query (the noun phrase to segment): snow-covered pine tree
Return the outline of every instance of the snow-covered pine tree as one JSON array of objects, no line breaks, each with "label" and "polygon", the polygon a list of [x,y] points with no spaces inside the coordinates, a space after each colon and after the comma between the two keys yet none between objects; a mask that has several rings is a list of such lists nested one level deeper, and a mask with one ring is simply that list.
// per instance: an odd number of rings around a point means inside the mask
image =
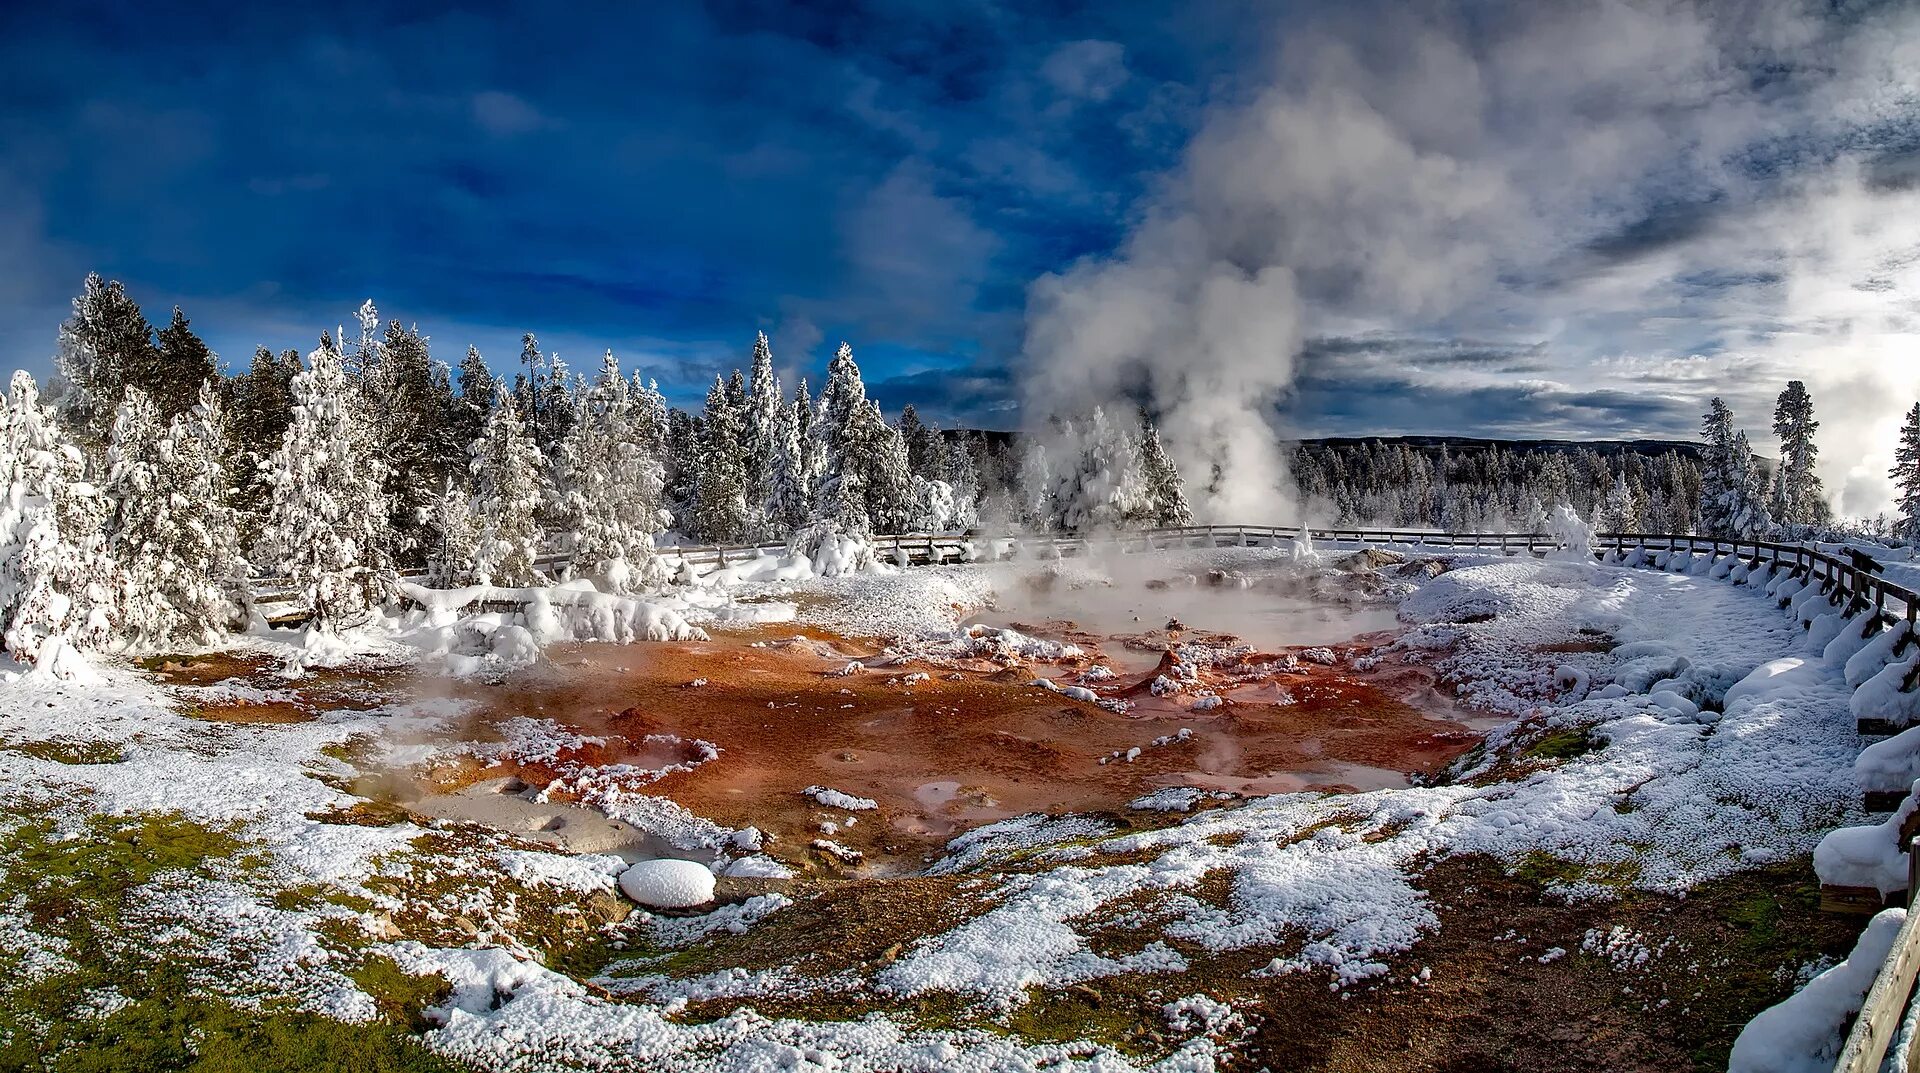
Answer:
[{"label": "snow-covered pine tree", "polygon": [[234,504],[241,531],[240,547],[252,543],[264,514],[270,490],[263,468],[279,446],[292,415],[291,382],[302,368],[298,351],[288,349],[277,357],[265,346],[257,348],[249,370],[226,381],[229,449],[226,460],[235,488]]},{"label": "snow-covered pine tree", "polygon": [[444,588],[463,586],[474,583],[474,569],[480,537],[477,521],[473,515],[472,491],[450,474],[433,504],[432,527],[434,541],[427,551],[427,581],[430,586]]},{"label": "snow-covered pine tree", "polygon": [[529,430],[543,452],[553,452],[571,427],[575,416],[576,378],[572,377],[566,364],[556,352],[550,352],[545,359],[538,422],[530,424]]},{"label": "snow-covered pine tree", "polygon": [[1541,534],[1545,532],[1549,517],[1548,513],[1539,495],[1530,493],[1523,499],[1518,520],[1521,532],[1527,534]]},{"label": "snow-covered pine tree", "polygon": [[906,446],[897,429],[887,423],[877,402],[869,399],[853,427],[851,438],[861,449],[854,452],[854,462],[864,467],[864,484],[870,521],[878,532],[899,532],[909,527],[913,513],[912,474],[908,465]]},{"label": "snow-covered pine tree", "polygon": [[462,449],[480,437],[490,410],[500,391],[500,384],[475,346],[470,346],[458,367],[457,384],[458,388],[453,423],[453,440]]},{"label": "snow-covered pine tree", "polygon": [[169,326],[157,332],[158,356],[157,378],[147,387],[164,421],[186,413],[198,403],[201,386],[217,377],[217,357],[191,329],[187,318],[179,306],[174,306]]},{"label": "snow-covered pine tree", "polygon": [[768,338],[763,332],[758,334],[754,345],[750,379],[747,385],[743,417],[743,474],[749,511],[748,530],[754,540],[770,540],[784,536],[783,527],[769,512],[775,481],[776,456],[784,432],[783,425],[786,418],[782,388],[774,371]]},{"label": "snow-covered pine tree", "polygon": [[540,407],[544,399],[544,380],[545,358],[535,335],[529,332],[523,334],[520,362],[522,369],[516,376],[512,394],[524,423],[530,428],[540,425]]},{"label": "snow-covered pine tree", "polygon": [[224,461],[224,415],[210,381],[203,384],[195,407],[163,424],[157,406],[138,388],[129,388],[110,436],[106,493],[113,510],[107,528],[107,548],[115,563],[117,580],[113,614],[118,642],[135,647],[207,643],[244,623],[243,608],[248,595],[246,565],[240,554],[234,511]]},{"label": "snow-covered pine tree", "polygon": [[699,449],[699,468],[692,522],[699,539],[716,544],[733,544],[745,539],[748,520],[745,478],[741,463],[741,419],[724,379],[717,376],[708,394],[700,422]]},{"label": "snow-covered pine tree", "polygon": [[1722,516],[1726,519],[1727,535],[1748,539],[1766,536],[1772,532],[1773,523],[1767,508],[1767,479],[1752,451],[1746,434],[1743,430],[1735,434],[1731,451],[1729,468],[1730,484],[1722,502]]},{"label": "snow-covered pine tree", "polygon": [[1794,380],[1778,395],[1772,428],[1780,443],[1780,456],[1770,504],[1772,517],[1790,539],[1805,539],[1815,528],[1831,520],[1831,509],[1826,501],[1821,481],[1815,471],[1818,451],[1813,437],[1820,424],[1814,418],[1811,397],[1802,381]]},{"label": "snow-covered pine tree", "polygon": [[1074,457],[1074,465],[1060,474],[1054,498],[1060,507],[1062,525],[1073,533],[1115,528],[1147,512],[1147,494],[1134,435],[1121,424],[1109,419],[1103,407],[1096,405],[1082,422],[1063,426],[1063,453]]},{"label": "snow-covered pine tree", "polygon": [[786,536],[806,525],[810,517],[812,480],[808,468],[809,453],[803,431],[810,404],[806,398],[804,382],[790,403],[783,405],[775,439],[769,489],[763,512],[770,525]]},{"label": "snow-covered pine tree", "polygon": [[386,463],[385,493],[393,516],[390,523],[396,538],[396,552],[409,562],[423,562],[423,551],[434,538],[425,531],[433,509],[435,490],[441,487],[459,455],[440,383],[425,337],[396,320],[388,322],[382,339],[374,348],[379,360],[366,373],[364,401],[381,436],[381,450]]},{"label": "snow-covered pine tree", "polygon": [[355,317],[358,328],[358,336],[351,350],[345,350],[344,328],[340,342],[343,349],[342,363],[349,380],[360,386],[369,394],[377,396],[376,379],[383,363],[383,342],[380,332],[380,317],[375,303],[369,297],[356,311]]},{"label": "snow-covered pine tree", "polygon": [[1737,497],[1737,485],[1742,478],[1735,470],[1733,415],[1722,399],[1716,396],[1710,402],[1710,407],[1702,422],[1702,481],[1699,496],[1698,529],[1706,535],[1725,537],[1735,535],[1732,505]]},{"label": "snow-covered pine tree", "polygon": [[672,517],[671,527],[687,536],[692,536],[695,528],[694,514],[702,465],[699,422],[696,417],[678,408],[671,408],[667,414],[667,442],[665,456],[665,484],[663,490],[663,507]]},{"label": "snow-covered pine tree", "polygon": [[271,490],[267,516],[253,558],[263,568],[285,572],[294,580],[319,632],[333,632],[371,607],[389,589],[394,574],[389,506],[384,491],[386,468],[379,451],[380,438],[357,399],[339,346],[324,332],[318,347],[308,355],[308,367],[292,380],[293,417],[268,468]]},{"label": "snow-covered pine tree", "polygon": [[824,479],[828,471],[839,469],[840,441],[856,413],[865,405],[866,393],[859,369],[854,360],[851,345],[842,341],[829,364],[826,377],[815,408],[809,434],[816,444],[817,474]]},{"label": "snow-covered pine tree", "polygon": [[1045,443],[1036,437],[1030,437],[1022,448],[1015,483],[1018,493],[1016,518],[1009,519],[1036,531],[1048,533],[1060,527],[1060,507],[1056,498],[1058,478],[1052,456]]},{"label": "snow-covered pine tree", "polygon": [[951,489],[954,509],[946,527],[951,531],[966,531],[977,527],[980,522],[980,481],[968,438],[964,434],[941,441],[940,477]]},{"label": "snow-covered pine tree", "polygon": [[1920,544],[1920,403],[1915,403],[1907,412],[1901,430],[1894,463],[1888,472],[1894,486],[1896,519],[1892,527],[1895,535],[1911,544]]},{"label": "snow-covered pine tree", "polygon": [[167,553],[178,537],[172,526],[172,494],[163,423],[156,405],[143,389],[129,386],[109,432],[107,451],[108,470],[104,490],[112,511],[107,524],[108,550],[117,567],[112,612],[118,640],[140,648],[172,637],[178,620],[164,593],[174,566]]},{"label": "snow-covered pine tree", "polygon": [[179,495],[192,505],[185,516],[183,542],[177,559],[183,564],[183,584],[171,598],[186,617],[189,629],[200,629],[206,637],[244,626],[251,609],[250,564],[245,557],[231,471],[227,466],[228,418],[212,380],[204,382],[193,409],[173,420],[169,432]]},{"label": "snow-covered pine tree", "polygon": [[155,381],[160,360],[152,326],[118,281],[107,281],[97,273],[88,274],[81,294],[72,301],[72,315],[60,328],[56,364],[60,375],[72,388],[59,416],[91,445],[103,444],[127,385],[147,387]]},{"label": "snow-covered pine tree", "polygon": [[478,537],[472,573],[475,583],[507,587],[531,586],[537,580],[534,564],[542,535],[538,517],[543,500],[543,458],[518,410],[503,392],[494,405],[481,436],[470,448],[470,470],[475,488],[472,513],[478,522]]},{"label": "snow-covered pine tree", "polygon": [[633,427],[632,438],[652,464],[645,475],[647,479],[635,484],[635,494],[642,498],[638,506],[653,519],[646,531],[656,535],[672,525],[673,517],[667,506],[667,475],[671,445],[670,410],[656,380],[644,380],[635,372],[629,392],[630,398],[629,420]]},{"label": "snow-covered pine tree", "polygon": [[1615,478],[1594,518],[1596,530],[1606,532],[1633,532],[1634,522],[1640,511],[1623,469]]},{"label": "snow-covered pine tree", "polygon": [[807,493],[810,517],[812,513],[812,499],[825,470],[826,458],[824,440],[815,433],[819,411],[810,393],[808,380],[802,377],[794,392],[794,419],[800,444],[803,463],[802,472]]},{"label": "snow-covered pine tree", "polygon": [[591,388],[582,395],[572,427],[561,443],[559,468],[564,475],[565,515],[573,533],[571,568],[575,576],[594,577],[605,591],[622,593],[664,585],[669,577],[654,549],[652,537],[658,526],[657,498],[661,479],[660,460],[648,452],[641,438],[643,430],[634,418],[630,387],[610,349]]},{"label": "snow-covered pine tree", "polygon": [[937,479],[939,465],[942,460],[940,433],[921,420],[914,405],[908,404],[903,408],[898,428],[907,450],[909,469],[913,474]]},{"label": "snow-covered pine tree", "polygon": [[34,380],[23,371],[15,372],[0,423],[0,536],[0,641],[9,655],[61,678],[81,673],[80,651],[104,647],[111,638],[110,612],[116,581],[103,536],[107,501],[84,477],[84,456],[40,401]]},{"label": "snow-covered pine tree", "polygon": [[1145,490],[1146,507],[1139,520],[1153,526],[1172,527],[1193,525],[1193,517],[1184,492],[1184,484],[1178,469],[1166,452],[1155,423],[1143,410],[1140,415],[1141,429],[1139,456]]}]

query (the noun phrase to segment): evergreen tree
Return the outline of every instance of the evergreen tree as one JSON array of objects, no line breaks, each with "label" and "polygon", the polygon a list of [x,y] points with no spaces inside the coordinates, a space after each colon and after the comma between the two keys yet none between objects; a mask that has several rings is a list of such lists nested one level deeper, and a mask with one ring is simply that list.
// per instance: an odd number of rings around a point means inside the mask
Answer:
[{"label": "evergreen tree", "polygon": [[83,664],[74,654],[106,645],[111,636],[109,613],[116,580],[104,544],[105,501],[84,478],[83,452],[64,436],[53,415],[40,403],[37,387],[26,372],[15,372],[0,422],[0,553],[0,639],[9,655],[60,677],[74,676]]},{"label": "evergreen tree", "polygon": [[478,536],[472,571],[474,583],[508,587],[528,586],[536,583],[535,561],[538,557],[541,532],[538,515],[543,499],[542,484],[543,458],[517,408],[503,394],[493,407],[481,437],[470,448],[470,469],[474,486],[473,515],[478,521]]},{"label": "evergreen tree", "polygon": [[1082,422],[1062,425],[1061,456],[1072,457],[1075,463],[1058,474],[1059,483],[1052,497],[1059,506],[1062,525],[1071,533],[1111,529],[1155,511],[1146,505],[1144,477],[1133,436],[1121,425],[1108,419],[1103,407],[1095,406]]},{"label": "evergreen tree", "polygon": [[1791,539],[1805,539],[1815,527],[1828,523],[1831,516],[1819,476],[1814,472],[1818,451],[1813,438],[1820,424],[1814,419],[1811,397],[1802,381],[1791,381],[1778,397],[1773,422],[1773,430],[1780,442],[1780,457],[1771,500],[1771,515]]},{"label": "evergreen tree", "polygon": [[808,435],[818,451],[818,475],[815,480],[813,514],[816,520],[829,520],[851,532],[896,531],[909,523],[913,513],[913,492],[905,445],[898,431],[887,424],[875,403],[868,397],[850,345],[842,342],[831,362]]},{"label": "evergreen tree", "polygon": [[389,522],[396,539],[395,552],[408,562],[424,562],[424,549],[434,541],[426,531],[432,513],[436,490],[442,487],[458,453],[440,369],[431,359],[426,338],[395,320],[387,323],[383,339],[371,348],[378,356],[377,363],[367,370],[364,404],[374,419],[371,423],[381,434],[380,448],[385,464],[385,497],[392,515]]},{"label": "evergreen tree", "polygon": [[784,536],[785,527],[772,512],[778,460],[788,416],[783,400],[783,391],[773,368],[769,343],[765,334],[760,332],[755,342],[750,380],[745,401],[743,440],[744,477],[749,511],[748,529],[755,540],[769,540]]},{"label": "evergreen tree", "polygon": [[725,380],[717,377],[709,391],[700,423],[698,480],[695,490],[693,530],[701,540],[716,544],[736,544],[746,537],[748,521],[747,491],[739,446],[742,438],[741,416]]},{"label": "evergreen tree", "polygon": [[203,384],[195,408],[164,423],[155,404],[139,389],[131,388],[117,415],[109,444],[106,494],[112,508],[107,547],[114,561],[118,583],[113,615],[119,640],[134,647],[210,642],[240,624],[247,583],[223,459],[224,416],[210,382]]},{"label": "evergreen tree", "polygon": [[631,401],[629,420],[633,427],[633,439],[644,456],[654,464],[648,479],[635,485],[635,494],[643,497],[639,507],[651,518],[646,532],[657,535],[672,524],[673,516],[667,505],[668,497],[667,485],[672,438],[670,410],[655,380],[643,381],[636,371],[629,393]]},{"label": "evergreen tree", "polygon": [[1634,532],[1634,522],[1640,511],[1635,496],[1629,485],[1624,471],[1617,475],[1595,517],[1595,527],[1602,532]]},{"label": "evergreen tree", "polygon": [[217,377],[217,357],[192,330],[180,307],[175,306],[169,326],[158,333],[159,359],[155,380],[145,385],[164,419],[184,414],[198,404],[201,386]]},{"label": "evergreen tree", "polygon": [[454,441],[463,447],[481,437],[489,412],[501,390],[500,382],[491,372],[477,348],[471,344],[458,369],[458,391],[453,433]]},{"label": "evergreen tree", "polygon": [[628,592],[638,588],[658,588],[669,578],[653,548],[652,536],[659,524],[657,504],[662,477],[661,459],[647,452],[640,423],[635,421],[630,386],[609,350],[598,378],[582,397],[573,427],[562,442],[560,468],[565,475],[566,516],[574,538],[571,563],[576,576],[595,576],[606,591]]},{"label": "evergreen tree", "polygon": [[1193,517],[1184,493],[1183,481],[1177,468],[1166,453],[1155,423],[1143,411],[1141,415],[1142,430],[1140,448],[1140,460],[1146,492],[1147,513],[1139,519],[1157,527],[1172,527],[1193,525]]},{"label": "evergreen tree", "polygon": [[1740,430],[1734,437],[1729,468],[1730,482],[1722,501],[1721,516],[1725,518],[1726,534],[1746,539],[1766,536],[1772,529],[1773,523],[1766,506],[1766,476],[1756,460],[1745,432]]},{"label": "evergreen tree", "polygon": [[434,504],[431,531],[435,538],[427,553],[427,581],[430,586],[442,588],[458,587],[473,584],[480,537],[479,525],[473,514],[472,491],[452,475],[446,478]]},{"label": "evergreen tree", "polygon": [[808,453],[803,431],[809,406],[803,385],[797,390],[793,400],[782,407],[774,443],[769,490],[762,511],[770,526],[788,535],[806,525],[811,513],[811,475],[808,471]]},{"label": "evergreen tree", "polygon": [[257,348],[248,371],[226,382],[229,448],[226,459],[233,486],[237,523],[242,527],[241,546],[247,546],[257,536],[259,520],[266,512],[270,485],[263,468],[277,450],[292,418],[291,384],[301,367],[299,352],[289,349],[277,357],[265,346]]},{"label": "evergreen tree", "polygon": [[1920,542],[1920,403],[1915,403],[1907,412],[1901,431],[1894,464],[1888,473],[1895,487],[1895,507],[1897,518],[1892,527],[1895,535],[1911,544]]},{"label": "evergreen tree", "polygon": [[667,445],[663,497],[665,509],[673,516],[672,526],[683,534],[691,536],[696,532],[695,511],[702,464],[700,423],[696,417],[675,407],[667,413]]},{"label": "evergreen tree", "polygon": [[942,457],[940,450],[938,433],[921,421],[914,406],[909,403],[903,408],[899,425],[899,431],[907,449],[909,470],[914,474],[937,478],[937,470]]},{"label": "evergreen tree", "polygon": [[98,273],[88,274],[81,294],[73,300],[71,317],[60,327],[56,368],[72,390],[62,409],[62,416],[88,443],[102,444],[128,385],[149,389],[159,380],[160,355],[152,326],[118,281],[105,281]]},{"label": "evergreen tree", "polygon": [[379,451],[380,435],[371,426],[346,371],[344,355],[332,338],[323,333],[319,346],[308,355],[308,366],[292,381],[293,413],[280,447],[269,464],[271,491],[268,514],[260,534],[255,559],[264,567],[291,575],[321,632],[332,632],[369,608],[383,595],[393,578],[391,515],[385,492],[386,468]]},{"label": "evergreen tree", "polygon": [[1735,534],[1732,507],[1737,498],[1736,488],[1744,477],[1735,470],[1733,415],[1722,399],[1716,396],[1711,401],[1708,413],[1703,417],[1702,428],[1704,446],[1698,522],[1701,531],[1707,535],[1725,537]]},{"label": "evergreen tree", "polygon": [[980,497],[981,485],[971,446],[965,437],[941,440],[940,478],[950,487],[953,500],[953,512],[945,527],[954,531],[965,531],[976,527],[980,521]]}]

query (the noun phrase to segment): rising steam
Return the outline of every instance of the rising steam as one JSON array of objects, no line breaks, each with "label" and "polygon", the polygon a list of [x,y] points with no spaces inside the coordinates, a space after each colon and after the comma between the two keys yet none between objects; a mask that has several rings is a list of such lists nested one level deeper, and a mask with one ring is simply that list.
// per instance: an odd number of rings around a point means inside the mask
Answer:
[{"label": "rising steam", "polygon": [[[1862,165],[1881,152],[1866,132],[1900,117],[1912,129],[1916,15],[1897,6],[1837,16],[1827,4],[1521,3],[1492,14],[1445,4],[1335,5],[1318,23],[1282,27],[1258,83],[1211,107],[1176,167],[1156,184],[1117,250],[1039,279],[1030,291],[1022,395],[1030,432],[1099,404],[1149,403],[1201,518],[1258,522],[1289,516],[1277,409],[1302,371],[1306,344],[1320,338],[1474,339],[1535,347],[1547,365],[1524,382],[1502,369],[1400,367],[1351,346],[1343,353],[1438,393],[1483,389],[1509,399],[1576,399],[1609,388],[1634,403],[1621,433],[1683,435],[1707,395],[1726,394],[1763,442],[1773,394],[1789,377],[1809,380],[1830,430],[1883,424],[1911,401],[1899,392],[1850,390],[1888,380],[1886,330],[1920,350],[1907,308],[1920,289],[1919,226],[1903,223],[1920,183]],[[1853,481],[1841,459],[1827,458],[1829,486]],[[1871,208],[1873,226],[1832,228]]]}]

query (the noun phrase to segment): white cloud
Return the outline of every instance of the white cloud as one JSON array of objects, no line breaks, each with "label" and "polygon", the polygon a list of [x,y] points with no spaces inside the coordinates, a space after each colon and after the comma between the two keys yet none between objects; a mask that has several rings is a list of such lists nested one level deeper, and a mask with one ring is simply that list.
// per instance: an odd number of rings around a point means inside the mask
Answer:
[{"label": "white cloud", "polygon": [[[1920,134],[1920,11],[1898,7],[1830,15],[1827,5],[1607,3],[1516,6],[1500,19],[1471,19],[1392,5],[1349,5],[1308,27],[1285,27],[1264,85],[1211,109],[1180,163],[1139,210],[1140,222],[1117,251],[1037,282],[1029,306],[1027,408],[1037,415],[1144,388],[1167,414],[1175,449],[1188,465],[1230,459],[1256,485],[1274,478],[1271,448],[1249,449],[1295,374],[1300,340],[1365,327],[1395,333],[1537,344],[1543,368],[1525,374],[1571,390],[1632,391],[1654,376],[1662,394],[1726,395],[1764,447],[1773,396],[1789,377],[1807,380],[1823,418],[1824,475],[1842,508],[1857,513],[1882,507],[1892,424],[1920,390],[1920,191],[1869,181],[1876,147]],[[1481,369],[1473,383],[1521,386]]]}]

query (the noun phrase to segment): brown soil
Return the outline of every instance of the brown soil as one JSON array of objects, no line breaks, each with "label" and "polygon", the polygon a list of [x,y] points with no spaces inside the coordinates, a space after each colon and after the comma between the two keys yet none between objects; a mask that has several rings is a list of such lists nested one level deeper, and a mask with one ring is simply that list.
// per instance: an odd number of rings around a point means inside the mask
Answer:
[{"label": "brown soil", "polygon": [[[1192,967],[1178,974],[1126,974],[1032,995],[1006,1024],[1029,1039],[1098,1039],[1151,1060],[1170,1046],[1161,1006],[1179,996],[1203,991],[1246,1016],[1252,1029],[1226,1064],[1227,1069],[1386,1073],[1411,1070],[1450,1073],[1723,1071],[1733,1038],[1756,1013],[1794,990],[1793,971],[1816,957],[1843,958],[1857,936],[1862,918],[1824,914],[1805,859],[1702,884],[1684,899],[1627,891],[1617,900],[1568,905],[1547,894],[1525,866],[1513,876],[1485,857],[1440,860],[1418,882],[1431,896],[1442,927],[1391,963],[1387,977],[1334,991],[1324,972],[1274,977],[1253,975],[1284,948],[1217,953],[1173,939]],[[918,938],[952,925],[956,914],[979,911],[966,880],[900,879],[841,885],[810,894],[742,937],[726,937],[691,950],[675,971],[690,974],[739,964],[753,968],[800,962],[811,972],[880,967]],[[805,997],[695,1002],[685,1014],[694,1021],[724,1016],[746,1004],[772,1017],[856,1018],[873,1008],[866,992],[838,992]],[[925,1024],[970,1023],[989,1014],[956,997],[935,995],[887,1008]],[[1590,929],[1604,935],[1619,925],[1651,954],[1639,965],[1582,945]],[[1142,931],[1092,928],[1093,949],[1110,956],[1139,949]],[[1231,908],[1232,889],[1224,872],[1208,876],[1190,894],[1204,903]],[[1151,911],[1152,898],[1136,905],[1113,908]]]},{"label": "brown soil", "polygon": [[240,724],[285,724],[307,722],[315,718],[315,711],[303,705],[287,701],[274,701],[262,703],[239,702],[227,703],[203,703],[193,706],[188,713],[194,717],[217,722]]},{"label": "brown soil", "polygon": [[[1005,668],[979,660],[956,667],[915,664],[834,675],[852,659],[878,660],[871,645],[815,632],[810,645],[749,644],[771,631],[742,632],[706,643],[556,647],[549,663],[493,687],[463,687],[482,706],[468,736],[485,737],[487,725],[515,715],[543,716],[608,744],[566,752],[554,764],[478,765],[432,773],[442,790],[512,772],[539,786],[571,766],[628,762],[656,768],[681,757],[662,753],[661,735],[716,744],[720,758],[644,787],[722,824],[758,827],[776,836],[779,855],[797,861],[827,819],[843,826],[832,838],[870,858],[906,857],[909,868],[965,827],[1028,812],[1083,812],[1116,809],[1140,794],[1171,785],[1199,785],[1253,793],[1284,789],[1355,789],[1437,769],[1478,739],[1472,729],[1398,699],[1430,690],[1431,681],[1418,667],[1391,667],[1367,676],[1311,664],[1296,673],[1222,674],[1216,684],[1234,700],[1209,712],[1187,711],[1188,700],[1154,698],[1141,689],[1152,673],[1107,683],[1102,694],[1132,694],[1134,710],[1121,715],[1029,685],[1036,676],[1067,682],[1093,660]],[[799,792],[813,784],[879,802],[846,828],[847,812],[820,807]],[[1184,728],[1193,732],[1189,741],[1149,745]],[[919,670],[932,676],[909,685],[904,678]]]},{"label": "brown soil", "polygon": [[[1457,859],[1435,866],[1424,882],[1441,908],[1442,928],[1394,966],[1394,982],[1343,997],[1318,986],[1286,984],[1260,989],[1261,1021],[1239,1066],[1343,1073],[1432,1070],[1454,1073],[1723,1070],[1732,1040],[1755,1013],[1793,991],[1792,971],[1815,956],[1844,957],[1859,931],[1861,919],[1821,913],[1805,860],[1708,883],[1683,900],[1635,893],[1618,902],[1568,906],[1542,895],[1535,883],[1507,876],[1485,859]],[[1623,967],[1581,947],[1588,928],[1606,931],[1617,924],[1639,933],[1652,947],[1672,943],[1640,967]],[[1408,981],[1419,965],[1432,970],[1427,984]],[[1538,959],[1555,946],[1567,954],[1544,963]]]}]

